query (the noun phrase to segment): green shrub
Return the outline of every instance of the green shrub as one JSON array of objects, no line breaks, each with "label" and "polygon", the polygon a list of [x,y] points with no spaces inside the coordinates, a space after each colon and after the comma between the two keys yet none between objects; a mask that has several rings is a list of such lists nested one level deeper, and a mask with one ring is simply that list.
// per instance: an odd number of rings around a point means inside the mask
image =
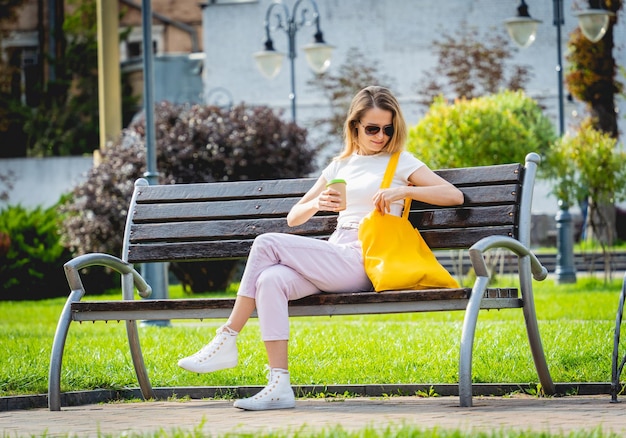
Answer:
[{"label": "green shrub", "polygon": [[617,140],[608,133],[595,129],[593,120],[587,118],[580,126],[575,135],[567,134],[555,142],[547,156],[549,176],[555,183],[553,194],[570,207],[581,200],[589,200],[589,207],[587,236],[596,240],[605,248],[605,244],[613,245],[617,235],[614,203],[626,200],[626,153],[618,147]]},{"label": "green shrub", "polygon": [[3,243],[8,243],[8,251],[0,251],[0,300],[32,300],[67,295],[68,289],[64,274],[63,265],[70,257],[70,252],[59,243],[60,237],[58,233],[59,221],[59,215],[55,206],[47,209],[38,208],[29,210],[21,206],[10,206],[0,211],[0,235],[4,235]]},{"label": "green shrub", "polygon": [[[270,108],[237,106],[231,109],[197,105],[182,106],[161,102],[155,111],[157,164],[160,184],[166,184],[287,178],[306,176],[313,170],[314,152],[307,147],[305,130],[292,123],[283,122]],[[75,188],[69,201],[61,209],[67,215],[63,225],[63,242],[75,253],[102,252],[117,255],[121,255],[123,232],[127,211],[135,180],[146,172],[145,130],[144,119],[142,118],[124,129],[117,142],[102,152],[101,163],[90,171],[85,182]],[[187,289],[196,292],[225,289],[235,271],[236,261],[217,262],[207,269],[207,263],[188,263],[172,265],[173,271]]]},{"label": "green shrub", "polygon": [[550,178],[555,180],[557,184],[553,192],[558,198],[570,205],[575,205],[579,200],[591,196],[597,203],[618,202],[626,200],[626,152],[620,150],[617,144],[617,140],[608,133],[602,132],[593,127],[592,121],[588,119],[582,123],[575,135],[567,134],[558,140],[549,151],[547,158],[551,171]]},{"label": "green shrub", "polygon": [[537,103],[522,92],[505,91],[500,93],[468,100],[462,99],[450,104],[441,97],[437,98],[423,119],[414,127],[410,129],[407,149],[434,168],[468,167],[513,162],[523,162],[527,153],[534,152],[542,154],[549,149],[551,143],[555,138],[554,128]]}]

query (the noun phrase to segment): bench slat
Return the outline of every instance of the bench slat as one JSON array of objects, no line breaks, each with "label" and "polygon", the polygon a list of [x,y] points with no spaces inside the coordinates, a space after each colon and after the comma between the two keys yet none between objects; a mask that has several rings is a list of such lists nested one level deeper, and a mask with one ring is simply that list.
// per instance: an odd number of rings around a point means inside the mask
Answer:
[{"label": "bench slat", "polygon": [[[465,299],[434,300],[405,302],[361,303],[347,305],[343,304],[335,305],[308,305],[289,307],[289,316],[328,316],[401,313],[444,311],[465,311],[469,300]],[[72,321],[151,320],[201,319],[226,318],[230,316],[231,309],[214,309],[210,309],[146,310],[136,310],[124,309],[113,311],[108,310],[87,312],[73,312]],[[480,309],[494,310],[512,308],[520,308],[524,305],[520,298],[500,298],[494,299],[486,298],[481,301]]]},{"label": "bench slat", "polygon": [[521,193],[520,184],[504,184],[502,185],[492,186],[460,187],[460,189],[464,195],[464,206],[483,206],[497,204],[517,203]]},{"label": "bench slat", "polygon": [[[180,203],[166,203],[144,204],[139,205],[135,212],[133,219],[135,223],[165,222],[171,223],[193,220],[240,219],[252,217],[281,217],[286,215],[299,198],[270,198],[268,199],[211,201],[194,201],[186,202],[183,209]],[[514,184],[488,187],[483,186],[462,188],[465,198],[464,207],[510,204],[514,204],[517,198],[518,186]],[[414,202],[411,207],[411,211],[441,209],[451,209],[448,207],[436,207],[418,202]],[[319,211],[318,216],[325,214]]]},{"label": "bench slat", "polygon": [[314,177],[297,179],[270,180],[264,181],[247,181],[188,184],[149,186],[140,188],[137,198],[137,203],[187,202],[192,201],[213,201],[223,199],[248,199],[278,197],[300,197],[310,189],[315,181]]},{"label": "bench slat", "polygon": [[448,181],[457,186],[462,187],[466,185],[493,185],[516,182],[522,183],[524,167],[520,164],[507,164],[503,165],[483,166],[468,168],[461,168],[440,170],[434,171]]},{"label": "bench slat", "polygon": [[422,232],[437,229],[450,229],[474,227],[488,227],[500,225],[514,225],[516,219],[517,207],[513,205],[506,205],[481,208],[460,208],[414,212],[409,213],[409,219],[413,225]]},{"label": "bench slat", "polygon": [[[134,223],[167,222],[172,223],[194,220],[208,220],[241,219],[253,217],[285,217],[289,211],[299,198],[272,198],[268,199],[242,200],[190,202],[183,205],[179,203],[153,204],[139,205],[133,218]],[[325,212],[319,212],[317,216],[323,216]],[[325,215],[336,216],[330,212]]]},{"label": "bench slat", "polygon": [[435,249],[466,249],[483,238],[494,235],[511,237],[517,234],[517,230],[515,226],[496,226],[492,227],[475,228],[459,229],[437,230],[429,230],[421,231],[422,236],[430,248]]},{"label": "bench slat", "polygon": [[[141,187],[137,197],[137,203],[166,202],[174,202],[198,200],[239,199],[246,198],[268,197],[301,196],[315,183],[316,178],[301,178],[278,180],[256,181],[218,182],[207,184],[185,184]],[[520,163],[469,168],[449,169],[435,171],[453,184],[460,186],[469,185],[492,185],[520,182],[523,167]]]},{"label": "bench slat", "polygon": [[[359,306],[369,305],[368,313],[386,313],[407,312],[407,306],[415,305],[414,311],[451,310],[464,310],[472,290],[468,287],[460,289],[441,289],[421,291],[397,291],[378,293],[373,292],[353,293],[322,293],[289,302],[290,314],[294,316],[311,316],[331,314],[355,314]],[[235,302],[235,298],[192,298],[192,299],[146,300],[83,301],[71,303],[72,319],[84,321],[145,318],[150,319],[150,314],[155,319],[166,316],[170,319],[205,318],[227,317]],[[483,302],[486,308],[497,308],[520,307],[517,288],[492,288],[485,291]],[[442,306],[441,301],[450,303]],[[436,305],[427,304],[437,301]]]},{"label": "bench slat", "polygon": [[289,227],[285,218],[266,218],[254,219],[206,221],[150,224],[139,224],[132,226],[130,243],[147,243],[163,241],[175,242],[180,241],[228,240],[253,238],[263,233],[272,232],[289,233],[303,235],[329,235],[336,228],[336,216],[320,216],[296,227]]},{"label": "bench slat", "polygon": [[[226,240],[254,238],[260,234],[268,232],[275,232],[305,235],[330,235],[336,226],[336,216],[315,216],[304,224],[296,227],[288,227],[285,217],[254,218],[231,220],[198,221],[151,223],[134,224],[131,229],[130,243],[134,244],[169,241],[173,242],[186,241]],[[410,213],[410,220],[417,228],[423,231],[434,229],[448,229],[474,227],[490,227],[496,225],[514,225],[516,215],[516,207],[511,205],[480,208],[466,208],[442,209]]]},{"label": "bench slat", "polygon": [[[130,244],[128,255],[128,261],[132,263],[138,263],[154,261],[195,261],[211,259],[224,259],[247,258],[253,239],[246,240],[200,241],[173,243],[160,243],[155,245],[145,244]],[[422,235],[429,246],[434,249],[453,249],[468,248],[468,242],[474,243],[484,237],[492,235],[513,236],[515,232],[515,226],[499,226],[490,228],[475,228],[448,230],[442,230],[422,231]],[[324,238],[328,236],[320,235],[316,237]]]}]

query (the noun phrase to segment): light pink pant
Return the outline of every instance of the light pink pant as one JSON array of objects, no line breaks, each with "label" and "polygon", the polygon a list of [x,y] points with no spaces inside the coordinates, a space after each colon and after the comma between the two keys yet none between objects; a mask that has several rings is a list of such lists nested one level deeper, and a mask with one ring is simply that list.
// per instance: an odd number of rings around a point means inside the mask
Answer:
[{"label": "light pink pant", "polygon": [[341,229],[334,232],[328,241],[288,234],[269,233],[258,236],[253,243],[243,275],[238,294],[255,299],[257,312],[263,341],[289,340],[288,301],[323,292],[367,291],[372,289],[372,285],[364,270],[361,247],[357,237],[358,231],[354,229]]}]

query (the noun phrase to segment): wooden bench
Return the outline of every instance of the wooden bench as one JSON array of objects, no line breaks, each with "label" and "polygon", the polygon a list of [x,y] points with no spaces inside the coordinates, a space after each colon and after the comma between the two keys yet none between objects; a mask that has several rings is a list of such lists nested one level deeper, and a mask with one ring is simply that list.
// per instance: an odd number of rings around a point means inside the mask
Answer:
[{"label": "wooden bench", "polygon": [[[132,265],[138,263],[173,261],[217,260],[246,258],[254,237],[267,232],[284,232],[324,239],[334,231],[337,215],[319,213],[303,225],[291,228],[286,225],[286,215],[291,207],[315,183],[313,178],[298,179],[150,186],[145,179],[138,180],[130,203],[121,258],[99,253],[78,256],[64,265],[71,292],[60,317],[52,349],[49,373],[49,410],[61,410],[60,376],[65,341],[71,321],[122,320],[126,322],[131,354],[143,398],[155,398],[142,357],[136,320],[155,320],[227,318],[235,301],[231,298],[200,299],[135,300],[134,292],[147,299],[151,289]],[[290,302],[289,311],[291,316],[319,316],[465,310],[459,360],[459,393],[461,406],[472,406],[472,353],[476,323],[480,309],[519,308],[523,310],[531,351],[543,390],[551,395],[555,390],[545,359],[536,319],[531,277],[541,281],[548,273],[529,249],[532,194],[539,156],[532,152],[526,158],[526,163],[443,170],[437,172],[464,192],[465,200],[463,206],[439,207],[413,202],[409,218],[433,249],[468,249],[477,278],[472,288],[459,289],[328,294],[323,293]],[[85,291],[78,272],[83,268],[95,265],[106,266],[120,273],[122,278],[122,300],[82,302]],[[509,288],[488,288],[490,274],[483,253],[493,248],[506,248],[519,257],[519,284]]]}]

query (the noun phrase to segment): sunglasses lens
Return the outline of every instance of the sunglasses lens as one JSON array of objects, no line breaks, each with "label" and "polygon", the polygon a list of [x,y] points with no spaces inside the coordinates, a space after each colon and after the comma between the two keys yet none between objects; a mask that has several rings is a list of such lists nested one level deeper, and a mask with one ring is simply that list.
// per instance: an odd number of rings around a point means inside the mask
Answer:
[{"label": "sunglasses lens", "polygon": [[[381,129],[381,127],[380,126],[372,125],[363,125],[364,131],[366,135],[370,136],[377,135]],[[385,135],[389,137],[392,137],[394,133],[394,129],[393,125],[387,125],[382,128]]]},{"label": "sunglasses lens", "polygon": [[370,126],[365,126],[364,129],[365,133],[370,136],[375,135],[380,131],[380,127],[376,126],[374,126],[368,125]]}]

